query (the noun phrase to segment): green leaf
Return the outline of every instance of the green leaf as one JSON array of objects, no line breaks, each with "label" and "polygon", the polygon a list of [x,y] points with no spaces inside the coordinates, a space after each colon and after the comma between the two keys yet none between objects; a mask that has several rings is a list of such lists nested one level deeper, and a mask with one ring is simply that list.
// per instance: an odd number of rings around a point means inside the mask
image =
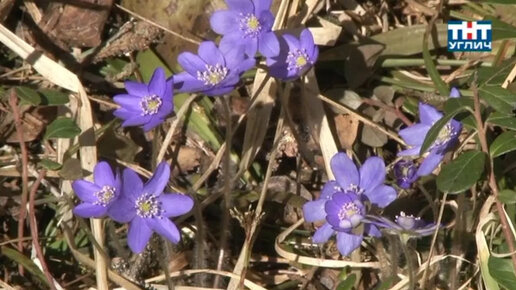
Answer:
[{"label": "green leaf", "polygon": [[37,91],[31,88],[23,86],[18,86],[20,87],[16,87],[16,93],[20,100],[23,102],[36,106],[40,104],[41,102],[41,98]]},{"label": "green leaf", "polygon": [[496,110],[501,113],[510,114],[516,105],[516,95],[505,89],[497,86],[484,86],[479,89],[479,96],[483,99],[491,106]]},{"label": "green leaf", "polygon": [[5,256],[16,263],[23,266],[29,272],[42,283],[48,287],[49,285],[47,280],[44,274],[33,261],[22,254],[16,250],[6,246],[1,246],[1,255]]},{"label": "green leaf", "polygon": [[512,190],[506,189],[502,190],[501,190],[498,195],[498,198],[502,203],[507,204],[515,204],[516,202],[516,192]]},{"label": "green leaf", "polygon": [[58,138],[72,138],[80,134],[81,132],[80,128],[76,125],[72,119],[68,118],[58,118],[48,125],[46,132],[43,139]]},{"label": "green leaf", "polygon": [[490,147],[490,155],[494,158],[515,150],[516,150],[516,132],[512,132],[508,131],[510,132],[505,132],[499,135],[492,143]]},{"label": "green leaf", "polygon": [[516,130],[516,118],[513,114],[509,114],[509,115],[498,112],[493,112],[488,118],[485,122],[502,127],[513,130]]},{"label": "green leaf", "polygon": [[339,283],[336,289],[337,290],[351,290],[353,287],[356,281],[356,275],[354,274],[350,274],[346,279]]},{"label": "green leaf", "polygon": [[65,104],[69,102],[69,99],[68,94],[65,93],[60,91],[49,89],[41,89],[38,91],[41,98],[41,104],[44,105],[50,105],[48,106],[56,105],[60,105]]},{"label": "green leaf", "polygon": [[38,163],[41,167],[45,168],[49,170],[58,170],[63,166],[59,163],[48,159],[43,159]]},{"label": "green leaf", "polygon": [[144,81],[148,82],[156,68],[161,67],[164,69],[166,76],[170,76],[172,73],[170,69],[167,66],[158,56],[152,49],[146,49],[148,50],[138,52],[136,57],[136,61],[139,66],[140,72]]},{"label": "green leaf", "polygon": [[516,282],[516,278],[514,268],[511,259],[495,258],[497,257],[490,256],[488,262],[489,271],[493,278],[502,286],[508,289],[515,289]]},{"label": "green leaf", "polygon": [[488,16],[483,20],[488,20],[492,21],[492,39],[493,41],[503,39],[512,38],[516,38],[516,27],[513,26],[492,16]]},{"label": "green leaf", "polygon": [[444,115],[441,119],[434,123],[432,127],[428,132],[425,138],[421,148],[420,153],[421,154],[425,153],[434,142],[438,136],[442,128],[456,115],[467,110],[467,106],[461,106],[456,108],[450,112]]},{"label": "green leaf", "polygon": [[422,46],[423,50],[423,56],[425,64],[426,69],[433,82],[442,96],[448,96],[450,90],[448,85],[444,82],[439,73],[432,57],[430,54],[428,44],[428,38],[431,33],[425,33],[423,37],[423,42]]},{"label": "green leaf", "polygon": [[459,193],[466,190],[476,183],[484,171],[485,155],[482,151],[469,151],[462,154],[457,158],[448,164],[443,166],[436,181],[438,189],[443,192],[452,193]]},{"label": "green leaf", "polygon": [[481,87],[485,85],[496,85],[501,86],[516,63],[516,58],[514,57],[506,60],[502,62],[496,66],[486,67],[482,67],[478,68],[478,87]]}]

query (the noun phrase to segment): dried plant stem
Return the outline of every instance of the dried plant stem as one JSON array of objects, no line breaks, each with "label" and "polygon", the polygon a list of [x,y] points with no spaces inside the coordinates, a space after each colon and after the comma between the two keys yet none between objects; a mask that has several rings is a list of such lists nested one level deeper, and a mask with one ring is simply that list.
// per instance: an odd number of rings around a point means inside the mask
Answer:
[{"label": "dried plant stem", "polygon": [[[276,158],[278,146],[280,142],[283,128],[284,114],[286,108],[282,108],[278,121],[271,153],[270,155],[265,177],[259,199],[255,210],[254,211],[254,216],[249,231],[249,239],[245,240],[241,250],[233,272],[234,273],[240,276],[240,282],[233,278],[232,278],[227,289],[233,290],[236,289],[242,289],[242,284],[244,280],[251,250],[254,242],[256,229],[260,221],[267,191],[268,184],[270,179]],[[291,83],[287,83],[285,88],[281,97],[287,99],[289,98],[291,87]]]},{"label": "dried plant stem", "polygon": [[[476,121],[478,136],[482,150],[487,156],[489,160],[488,167],[488,172],[489,176],[488,183],[495,199],[495,203],[502,228],[510,253],[515,253],[514,241],[514,237],[511,231],[504,208],[498,197],[499,189],[494,172],[493,159],[489,157],[489,149],[486,136],[485,126],[482,120],[480,102],[477,85],[476,84],[476,74],[472,84],[472,88],[474,99],[474,116]],[[512,254],[511,257],[514,269],[516,269],[516,255]]]},{"label": "dried plant stem", "polygon": [[372,106],[378,107],[391,112],[395,114],[404,124],[408,126],[412,125],[412,122],[398,109],[385,104],[382,102],[377,100],[364,98],[365,99],[362,99],[363,102]]},{"label": "dried plant stem", "polygon": [[[226,95],[221,99],[226,117],[226,130],[225,139],[226,146],[223,170],[224,177],[223,194],[224,206],[222,215],[220,243],[219,248],[219,253],[217,261],[217,268],[218,272],[222,269],[222,265],[224,261],[224,257],[226,252],[229,232],[229,211],[231,207],[231,189],[232,185],[231,162],[232,126],[231,110],[229,103],[229,95]],[[219,286],[220,276],[216,276],[214,280],[213,287],[216,288]]]},{"label": "dried plant stem", "polygon": [[[436,227],[436,228],[433,235],[429,252],[428,257],[424,270],[422,281],[422,285],[421,289],[427,289],[426,286],[427,279],[428,275],[428,270],[430,266],[437,238],[438,233],[439,231],[439,227]],[[444,212],[444,208],[446,204],[446,201],[448,193],[445,192],[442,199],[438,217],[436,223],[437,225],[441,224],[442,218]]]},{"label": "dried plant stem", "polygon": [[[28,196],[28,155],[24,140],[22,122],[20,112],[17,103],[17,96],[15,90],[11,88],[11,92],[9,100],[9,105],[11,106],[16,130],[17,137],[19,142],[21,151],[22,159],[21,158],[22,164],[22,189],[18,222],[18,239],[17,248],[20,253],[23,253],[23,244],[24,226],[26,214],[26,207]],[[19,265],[18,268],[21,275],[24,275],[24,269],[22,265]]]},{"label": "dried plant stem", "polygon": [[31,233],[33,240],[33,246],[36,252],[37,257],[41,264],[42,269],[49,284],[50,289],[54,290],[56,289],[53,278],[45,261],[44,255],[42,250],[39,244],[39,239],[37,223],[35,213],[35,207],[34,203],[37,190],[40,184],[46,173],[46,170],[41,170],[35,182],[32,186],[30,193],[29,204],[29,220]]}]

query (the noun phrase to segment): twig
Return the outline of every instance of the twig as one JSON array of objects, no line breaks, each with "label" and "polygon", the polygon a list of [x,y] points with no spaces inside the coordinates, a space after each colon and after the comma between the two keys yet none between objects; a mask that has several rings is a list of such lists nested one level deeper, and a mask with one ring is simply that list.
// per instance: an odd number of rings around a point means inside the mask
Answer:
[{"label": "twig", "polygon": [[344,111],[351,115],[355,117],[360,121],[369,126],[378,130],[383,133],[387,135],[402,145],[407,146],[405,142],[395,133],[374,122],[351,109],[322,95],[319,94],[319,99],[335,107],[340,110]]},{"label": "twig", "polygon": [[403,123],[408,126],[412,125],[412,123],[401,111],[397,109],[387,105],[382,102],[377,100],[364,98],[362,101],[367,104],[378,107],[391,112],[395,114]]},{"label": "twig", "polygon": [[115,4],[116,7],[125,12],[133,16],[134,17],[146,22],[163,30],[177,37],[193,44],[198,45],[200,44],[200,41],[195,40],[184,36],[165,27],[140,15],[118,4]]},{"label": "twig", "polygon": [[46,170],[41,170],[36,180],[32,186],[30,193],[29,200],[29,220],[31,233],[33,240],[33,246],[36,252],[37,257],[41,264],[42,269],[45,275],[51,289],[54,290],[56,289],[53,278],[45,261],[44,255],[42,251],[41,247],[39,243],[39,239],[37,223],[35,213],[35,208],[34,204],[35,198],[36,193],[39,186],[46,173]]},{"label": "twig", "polygon": [[[233,272],[240,276],[240,280],[237,284],[235,279],[231,279],[228,289],[241,289],[241,286],[244,280],[251,249],[255,238],[256,238],[255,232],[261,218],[269,181],[271,175],[278,150],[278,146],[281,140],[284,117],[284,113],[287,108],[282,108],[277,125],[274,141],[268,164],[267,169],[259,199],[254,213],[254,217],[249,231],[250,238],[245,240],[241,250]],[[291,83],[287,83],[284,91],[281,97],[287,98],[290,93]]]},{"label": "twig", "polygon": [[[222,230],[220,239],[219,252],[216,270],[221,271],[227,246],[227,242],[229,233],[229,211],[231,207],[231,189],[232,185],[231,162],[231,147],[233,131],[232,130],[232,122],[230,104],[229,106],[230,96],[228,95],[221,99],[226,117],[226,145],[224,165],[224,185],[223,192],[224,206],[222,218],[221,229]],[[212,287],[217,288],[220,280],[220,276],[216,276]]]},{"label": "twig", "polygon": [[[9,103],[12,109],[16,131],[20,146],[22,158],[22,191],[20,205],[20,210],[18,222],[18,241],[17,248],[20,253],[23,253],[23,240],[22,240],[24,233],[24,223],[26,215],[26,207],[28,195],[28,155],[23,136],[23,128],[19,109],[17,105],[17,96],[15,90],[11,88],[11,95],[10,93]],[[22,265],[19,265],[18,268],[21,275],[25,274],[24,273],[24,269]]]},{"label": "twig", "polygon": [[[493,159],[489,157],[489,149],[486,136],[485,125],[482,120],[481,114],[480,101],[476,81],[477,75],[475,75],[472,85],[472,89],[474,97],[474,116],[476,121],[478,136],[482,150],[489,158],[488,168],[489,172],[489,186],[495,198],[495,203],[502,228],[509,250],[511,253],[515,252],[514,241],[514,237],[510,230],[509,223],[505,214],[504,213],[504,208],[498,197],[499,190],[494,171]],[[514,269],[516,269],[516,255],[511,255],[511,257]]]},{"label": "twig", "polygon": [[[436,228],[433,235],[431,244],[430,248],[423,275],[422,281],[422,285],[421,289],[425,289],[426,284],[427,280],[428,270],[430,266],[434,250],[437,237],[439,231],[439,227],[436,227]],[[436,222],[437,225],[441,224],[442,218],[447,197],[448,193],[445,192],[443,196],[443,197],[440,208],[438,218]]]}]

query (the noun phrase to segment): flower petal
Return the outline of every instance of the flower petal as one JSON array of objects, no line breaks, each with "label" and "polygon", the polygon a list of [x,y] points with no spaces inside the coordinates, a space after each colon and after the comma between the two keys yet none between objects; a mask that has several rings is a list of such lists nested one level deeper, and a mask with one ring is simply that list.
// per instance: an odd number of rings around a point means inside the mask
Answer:
[{"label": "flower petal", "polygon": [[138,254],[142,252],[147,244],[149,240],[152,235],[152,229],[149,227],[144,219],[139,217],[135,217],[130,223],[127,237],[127,242],[130,248],[134,253]]},{"label": "flower petal", "polygon": [[224,65],[226,65],[224,57],[220,50],[217,47],[214,42],[210,41],[204,41],[199,45],[198,52],[199,56],[204,62],[213,66],[218,65],[226,66]]},{"label": "flower petal", "polygon": [[188,213],[192,209],[194,204],[194,200],[189,196],[181,194],[172,193],[170,194],[163,194],[158,198],[161,203],[162,209],[164,211],[163,216],[168,217],[176,217]]},{"label": "flower petal", "polygon": [[101,161],[95,166],[93,174],[94,174],[94,179],[95,183],[101,187],[105,185],[115,186],[116,184],[112,169],[108,163],[104,161]]},{"label": "flower petal", "polygon": [[183,72],[174,76],[175,81],[174,84],[174,88],[178,90],[178,92],[183,93],[190,93],[197,92],[203,89],[204,85],[204,83],[188,73],[189,72]]},{"label": "flower petal", "polygon": [[246,55],[250,57],[254,57],[255,56],[257,51],[258,51],[258,39],[256,38],[248,38],[250,39],[246,39],[244,43],[244,51]]},{"label": "flower petal", "polygon": [[322,220],[324,220],[326,216],[325,207],[326,200],[324,199],[318,199],[318,200],[306,202],[303,206],[303,213],[304,217],[307,222],[314,222]]},{"label": "flower petal", "polygon": [[286,42],[289,48],[289,51],[294,51],[300,49],[301,47],[300,43],[298,39],[292,35],[288,34],[284,34],[283,37],[283,38]]},{"label": "flower petal", "polygon": [[340,186],[345,190],[352,184],[357,185],[359,184],[359,174],[357,168],[353,162],[345,153],[339,152],[333,156],[330,163],[332,171],[335,176],[335,178]]},{"label": "flower petal", "polygon": [[[122,123],[122,127],[133,126],[139,126],[149,122],[152,117],[153,116],[148,115],[146,116],[136,115],[131,118],[126,120]],[[116,114],[114,115],[118,117],[118,114]]]},{"label": "flower petal", "polygon": [[193,76],[196,76],[198,71],[202,71],[206,70],[206,63],[198,56],[190,52],[183,52],[178,56],[177,60],[178,62],[186,72]]},{"label": "flower petal", "polygon": [[138,176],[136,172],[129,168],[125,168],[123,172],[123,176],[122,181],[123,181],[122,190],[122,195],[128,197],[131,201],[135,201],[142,193],[143,195],[143,183],[139,176]]},{"label": "flower petal", "polygon": [[269,33],[265,33],[260,37],[258,45],[259,45],[258,49],[260,53],[266,57],[274,57],[280,54],[280,47],[278,39],[274,32],[267,32]]},{"label": "flower petal", "polygon": [[368,236],[375,237],[377,238],[382,236],[382,234],[378,228],[378,227],[372,224],[365,224],[364,230],[367,234]]},{"label": "flower petal", "polygon": [[217,33],[223,35],[228,34],[234,31],[236,26],[237,28],[239,24],[238,21],[238,14],[233,11],[229,10],[219,10],[214,12],[210,18],[210,24],[212,29]]},{"label": "flower petal", "polygon": [[73,209],[73,213],[77,215],[78,216],[85,218],[99,218],[105,215],[107,210],[107,208],[103,206],[90,203],[82,203],[78,205]]},{"label": "flower petal", "polygon": [[421,123],[423,123],[428,125],[432,125],[437,121],[443,117],[443,114],[438,111],[437,109],[430,105],[420,102],[419,105],[419,111]]},{"label": "flower petal", "polygon": [[307,54],[310,56],[313,55],[314,48],[315,46],[313,36],[309,29],[305,29],[301,32],[300,37],[300,42],[301,48],[305,49]]},{"label": "flower petal", "polygon": [[147,224],[149,227],[160,235],[166,238],[172,242],[172,243],[176,244],[180,241],[181,237],[180,233],[176,225],[171,221],[167,218],[154,218],[152,219],[147,219]]},{"label": "flower petal", "polygon": [[236,88],[233,86],[226,86],[224,87],[215,87],[211,89],[208,89],[204,91],[202,91],[202,93],[208,96],[220,96],[228,93],[234,90]]},{"label": "flower petal", "polygon": [[262,32],[263,33],[267,33],[271,31],[273,24],[275,20],[274,16],[271,12],[270,10],[264,10],[260,12],[258,11],[257,10],[256,15],[258,18],[261,26]]},{"label": "flower petal", "polygon": [[338,232],[337,235],[337,247],[339,251],[343,256],[347,256],[356,249],[359,248],[363,238],[364,237],[360,235],[360,236],[343,232]]},{"label": "flower petal", "polygon": [[333,228],[332,227],[329,223],[325,223],[325,224],[318,228],[314,234],[314,236],[312,238],[312,242],[315,243],[323,243],[327,242],[334,232]]},{"label": "flower petal", "polygon": [[120,94],[113,97],[113,100],[118,104],[124,109],[131,111],[140,113],[142,110],[140,104],[141,98],[132,95]]},{"label": "flower petal", "polygon": [[360,182],[359,186],[367,192],[371,190],[384,183],[385,179],[386,171],[384,160],[378,157],[369,157],[364,163],[359,170],[360,174]]},{"label": "flower petal", "polygon": [[160,124],[164,122],[164,119],[156,116],[152,116],[152,117],[149,121],[144,124],[142,128],[145,131],[143,132],[147,132],[156,127],[160,125]]},{"label": "flower petal", "polygon": [[376,205],[381,208],[385,207],[389,204],[396,198],[397,194],[396,190],[392,187],[387,185],[381,185],[371,190],[373,191],[366,191],[364,194],[366,195],[370,202]]},{"label": "flower petal", "polygon": [[235,10],[239,12],[246,13],[253,13],[254,7],[254,6],[251,0],[226,0],[226,2],[228,6],[231,10]]},{"label": "flower petal", "polygon": [[95,197],[94,193],[100,191],[101,187],[91,182],[84,180],[77,180],[72,183],[72,187],[74,191],[81,201],[87,202],[91,202],[92,203],[97,201],[97,197]]},{"label": "flower petal", "polygon": [[166,87],[166,78],[164,69],[160,67],[159,67],[154,70],[154,71],[149,83],[149,87],[148,89],[150,94],[154,94],[161,97],[164,95]]},{"label": "flower petal", "polygon": [[439,154],[434,150],[433,149],[430,153],[424,160],[421,164],[417,172],[418,177],[419,176],[423,176],[431,174],[438,166],[444,157],[444,155],[440,154]]},{"label": "flower petal", "polygon": [[272,0],[253,0],[255,11],[257,13],[259,13],[264,10],[270,10],[272,2]]},{"label": "flower petal", "polygon": [[461,97],[460,91],[455,87],[452,87],[450,93],[450,98],[457,98]]},{"label": "flower petal", "polygon": [[319,199],[330,199],[333,195],[334,193],[339,192],[342,190],[337,182],[333,180],[329,180],[331,181],[326,182],[321,191],[321,195],[320,195]]},{"label": "flower petal", "polygon": [[431,126],[426,124],[420,123],[418,123],[413,125],[399,131],[399,134],[407,144],[414,146],[422,144],[427,134],[431,127]]},{"label": "flower petal", "polygon": [[167,162],[162,161],[157,167],[153,175],[149,181],[144,185],[144,193],[150,193],[156,195],[160,195],[164,190],[169,180],[170,174],[170,167]]},{"label": "flower petal", "polygon": [[126,81],[124,82],[126,91],[130,94],[136,96],[141,97],[149,95],[148,86],[145,84],[137,82],[131,81]]},{"label": "flower petal", "polygon": [[118,199],[109,206],[107,213],[111,218],[117,222],[122,223],[126,223],[132,220],[136,216],[135,202],[124,196]]},{"label": "flower petal", "polygon": [[420,146],[415,146],[411,148],[398,152],[397,156],[417,156],[421,155],[419,154],[421,150],[421,146],[419,145]]}]

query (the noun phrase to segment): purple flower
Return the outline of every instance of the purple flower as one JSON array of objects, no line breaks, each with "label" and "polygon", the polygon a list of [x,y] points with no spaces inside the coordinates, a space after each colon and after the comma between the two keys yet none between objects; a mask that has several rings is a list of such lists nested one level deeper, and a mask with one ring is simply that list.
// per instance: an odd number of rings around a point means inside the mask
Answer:
[{"label": "purple flower", "polygon": [[109,164],[103,161],[97,164],[94,169],[94,183],[84,180],[77,180],[73,182],[72,187],[74,191],[82,202],[73,209],[74,214],[86,218],[94,217],[95,218],[100,218],[110,213],[112,204],[116,201],[120,194],[121,182],[119,174],[114,175]]},{"label": "purple flower", "polygon": [[461,96],[460,92],[456,87],[452,87],[451,91],[450,92],[450,96],[448,97],[453,98],[460,98]]},{"label": "purple flower", "polygon": [[130,81],[125,81],[125,88],[129,94],[119,94],[114,97],[114,101],[122,106],[114,112],[115,116],[125,121],[122,124],[123,127],[130,126],[143,126],[143,131],[148,131],[162,123],[168,115],[172,112],[174,107],[172,102],[173,90],[173,79],[166,80],[165,71],[161,68],[157,68],[153,74],[148,85],[141,83]]},{"label": "purple flower", "polygon": [[274,21],[274,17],[270,10],[272,0],[225,0],[230,10],[221,10],[217,11],[211,16],[210,21],[211,26],[214,31],[223,36],[220,42],[220,46],[222,50],[238,46],[243,46],[245,54],[250,57],[254,57],[257,51],[267,57],[277,56],[280,51],[280,47],[279,42],[275,34],[271,31]]},{"label": "purple flower", "polygon": [[394,166],[394,174],[398,185],[402,188],[406,189],[410,188],[411,184],[416,181],[418,177],[416,173],[418,169],[412,160],[399,160]]},{"label": "purple flower", "polygon": [[[403,139],[411,148],[398,153],[398,156],[416,156],[420,154],[422,144],[428,132],[435,122],[442,118],[443,114],[429,104],[419,103],[420,124],[419,122],[399,131],[399,134]],[[451,149],[457,143],[462,127],[461,123],[453,119],[442,128],[433,144],[430,146],[428,155],[421,164],[416,174],[420,176],[428,175],[437,167],[444,157],[445,153]]]},{"label": "purple flower", "polygon": [[306,73],[315,63],[318,57],[318,47],[314,44],[314,40],[312,34],[308,29],[304,29],[301,34],[299,39],[289,34],[284,34],[280,40],[280,54],[275,57],[267,57],[267,65],[269,68],[269,73],[273,76],[285,80],[289,80],[297,78]]},{"label": "purple flower", "polygon": [[374,224],[383,229],[394,233],[401,234],[407,234],[414,237],[431,235],[439,226],[434,223],[427,223],[422,220],[418,217],[414,217],[413,215],[407,215],[402,210],[399,215],[397,215],[394,222],[386,218],[382,217],[378,217],[368,216],[368,219]]},{"label": "purple flower", "polygon": [[304,216],[306,221],[311,222],[326,220],[325,224],[318,228],[312,239],[314,243],[325,243],[335,232],[337,236],[337,248],[341,254],[347,256],[355,249],[359,247],[363,237],[363,232],[370,236],[381,236],[376,226],[371,224],[365,224],[363,230],[358,227],[363,221],[368,209],[372,205],[382,208],[386,206],[396,198],[396,191],[390,186],[384,184],[386,172],[384,161],[378,157],[371,157],[367,159],[359,170],[348,156],[344,153],[338,153],[331,159],[331,167],[336,179],[326,183],[322,190],[321,195],[318,200],[307,202],[303,207]]},{"label": "purple flower", "polygon": [[193,199],[188,196],[176,193],[166,194],[162,194],[168,182],[170,174],[170,167],[165,161],[158,165],[155,172],[148,182],[144,184],[136,173],[129,168],[124,170],[123,177],[122,195],[117,201],[111,213],[112,218],[119,222],[130,222],[128,233],[128,244],[131,250],[135,253],[141,253],[144,249],[154,231],[170,240],[173,243],[178,243],[181,237],[178,228],[169,218],[182,215],[190,211],[193,206]]},{"label": "purple flower", "polygon": [[255,59],[245,57],[242,47],[231,47],[226,50],[217,48],[214,42],[210,41],[205,41],[200,44],[197,56],[189,52],[183,52],[178,57],[178,61],[185,71],[174,76],[174,83],[177,89],[181,92],[199,92],[209,96],[213,96],[225,94],[231,92],[239,81],[241,75],[255,65]]}]

